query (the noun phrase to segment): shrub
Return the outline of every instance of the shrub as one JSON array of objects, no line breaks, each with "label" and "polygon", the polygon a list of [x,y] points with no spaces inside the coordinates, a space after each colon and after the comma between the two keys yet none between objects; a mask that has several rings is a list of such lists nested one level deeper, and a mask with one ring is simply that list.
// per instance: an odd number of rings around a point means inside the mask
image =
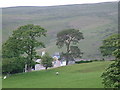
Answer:
[{"label": "shrub", "polygon": [[2,73],[5,74],[11,74],[23,72],[24,70],[25,65],[24,60],[23,58],[3,58],[2,65]]},{"label": "shrub", "polygon": [[50,57],[48,53],[44,53],[46,54],[42,56],[42,59],[41,64],[45,67],[46,71],[48,67],[52,67],[53,65],[52,64],[53,58],[51,56]]},{"label": "shrub", "polygon": [[75,61],[76,64],[85,63],[89,63],[93,61]]},{"label": "shrub", "polygon": [[100,61],[96,59],[94,60],[90,60],[93,61]]}]

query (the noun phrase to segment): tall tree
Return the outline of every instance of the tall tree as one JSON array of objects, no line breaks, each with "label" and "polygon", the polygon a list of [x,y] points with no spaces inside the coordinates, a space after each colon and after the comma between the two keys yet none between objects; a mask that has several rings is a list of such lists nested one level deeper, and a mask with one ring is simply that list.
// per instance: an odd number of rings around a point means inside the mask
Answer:
[{"label": "tall tree", "polygon": [[[103,45],[100,47],[100,50],[103,56],[114,56],[113,53],[118,47],[114,45],[118,39],[117,39],[118,38],[118,35],[117,34],[113,35],[105,39],[105,40],[103,40]],[[114,46],[113,45],[114,45]]]},{"label": "tall tree", "polygon": [[62,48],[65,44],[66,48],[66,53],[63,53],[62,56],[64,56],[66,59],[66,65],[68,65],[68,63],[72,58],[81,57],[81,53],[82,54],[79,48],[78,47],[77,45],[76,47],[77,43],[80,43],[78,42],[82,39],[84,39],[82,32],[78,31],[80,30],[72,29],[67,29],[65,30],[64,30],[58,33],[57,35],[57,39],[56,46],[57,44],[58,48]]},{"label": "tall tree", "polygon": [[52,67],[53,66],[52,63],[53,59],[54,60],[51,56],[50,57],[48,53],[45,53],[42,57],[42,59],[41,64],[45,67],[46,71],[48,67]]},{"label": "tall tree", "polygon": [[[35,50],[36,50],[36,47],[42,46],[40,47],[45,47],[44,43],[40,41],[39,43],[38,38],[42,36],[46,36],[46,32],[47,32],[45,29],[38,25],[28,24],[29,25],[20,26],[17,30],[13,31],[13,34],[12,35],[8,40],[3,46],[3,57],[13,57],[24,56],[26,58],[27,70],[30,71],[31,71],[31,68],[34,63],[34,59],[36,58],[37,54]],[[10,53],[11,52],[13,53]]]},{"label": "tall tree", "polygon": [[109,37],[103,41],[103,46],[100,47],[101,51],[101,54],[102,52],[104,56],[111,55],[115,56],[116,60],[110,65],[109,66],[106,70],[102,75],[101,77],[103,78],[103,83],[105,86],[106,87],[111,87],[120,88],[120,34],[116,34],[114,35],[113,35]]}]

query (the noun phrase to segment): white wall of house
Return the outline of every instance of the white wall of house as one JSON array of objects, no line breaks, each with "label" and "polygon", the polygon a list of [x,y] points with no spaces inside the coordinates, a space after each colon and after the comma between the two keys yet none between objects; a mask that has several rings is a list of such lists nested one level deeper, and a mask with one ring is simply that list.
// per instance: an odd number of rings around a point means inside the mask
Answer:
[{"label": "white wall of house", "polygon": [[74,64],[75,64],[75,61],[69,61],[68,63],[69,65]]},{"label": "white wall of house", "polygon": [[35,70],[42,70],[46,68],[44,67],[40,64],[36,64],[35,66]]},{"label": "white wall of house", "polygon": [[[42,70],[46,68],[44,67],[40,64],[36,64],[35,66],[35,70]],[[37,59],[36,61],[37,63],[41,63],[41,59]]]},{"label": "white wall of house", "polygon": [[[53,63],[53,67],[52,68],[63,66],[67,65],[66,64],[66,61],[62,61],[62,62],[58,60],[56,60],[51,63]],[[35,70],[42,70],[46,68],[44,67],[40,64],[36,64],[35,66]],[[41,59],[37,59],[36,62],[39,63],[41,62]]]},{"label": "white wall of house", "polygon": [[66,61],[62,61],[61,64],[61,66],[66,66]]}]

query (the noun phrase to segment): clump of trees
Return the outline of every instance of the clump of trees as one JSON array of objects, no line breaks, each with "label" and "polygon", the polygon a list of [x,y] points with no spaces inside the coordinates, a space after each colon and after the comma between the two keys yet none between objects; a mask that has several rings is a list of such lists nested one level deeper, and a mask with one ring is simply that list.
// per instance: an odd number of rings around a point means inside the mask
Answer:
[{"label": "clump of trees", "polygon": [[12,74],[17,73],[24,72],[25,63],[25,59],[24,58],[20,58],[16,57],[18,58],[15,57],[13,58],[3,58],[2,67],[2,73],[5,74]]},{"label": "clump of trees", "polygon": [[53,66],[52,62],[54,59],[47,53],[46,53],[42,56],[41,61],[41,63],[45,68],[47,71],[48,67],[52,67]]},{"label": "clump of trees", "polygon": [[78,31],[80,30],[72,29],[68,29],[64,30],[58,33],[57,35],[57,39],[56,46],[57,44],[58,48],[60,48],[64,47],[65,44],[66,47],[66,52],[64,53],[62,52],[61,56],[64,57],[65,57],[66,61],[66,65],[68,65],[68,63],[70,60],[74,60],[74,58],[81,57],[83,53],[81,51],[77,45],[78,44],[80,40],[84,39],[82,32]]},{"label": "clump of trees", "polygon": [[[36,48],[39,47],[45,47],[44,43],[40,41],[37,40],[37,38],[40,38],[42,36],[46,36],[46,32],[47,32],[45,29],[38,25],[29,24],[27,25],[21,26],[14,31],[13,32],[12,36],[10,36],[8,40],[2,45],[2,53],[3,63],[2,67],[3,69],[3,73],[11,73],[22,72],[24,69],[25,65],[27,65],[27,70],[30,71],[31,71],[32,66],[35,65],[34,59],[38,57],[39,57],[36,52]],[[18,70],[19,69],[21,70]]]},{"label": "clump of trees", "polygon": [[[38,41],[38,37],[39,38],[42,36],[46,36],[46,30],[40,26],[39,25],[27,24],[28,25],[21,26],[14,31],[13,32],[13,33],[5,43],[3,43],[2,48],[2,54],[3,62],[2,66],[3,70],[2,72],[5,74],[10,73],[17,73],[25,71],[25,66],[27,66],[27,71],[30,72],[33,66],[36,64],[35,61],[38,57],[39,58],[41,57],[37,55],[36,50],[37,47],[45,47],[44,43],[42,41]],[[83,53],[81,51],[77,45],[78,44],[80,40],[84,39],[82,32],[78,31],[80,30],[72,29],[67,29],[62,31],[57,34],[57,40],[56,45],[60,48],[62,48],[65,44],[66,48],[66,52],[64,54],[62,51],[62,56],[65,57],[66,61],[66,64],[67,66],[69,61],[74,59],[75,58],[81,57]],[[46,53],[41,59],[43,59],[42,60],[41,64],[46,68],[46,71],[48,67],[52,67],[52,64],[53,58]]]},{"label": "clump of trees", "polygon": [[120,34],[116,34],[114,35],[113,35],[109,37],[104,40],[103,39],[103,44],[100,48],[101,52],[104,56],[108,56],[112,55],[115,56],[116,60],[110,65],[109,66],[106,70],[102,75],[101,77],[103,78],[103,85],[104,83],[105,87],[109,87],[120,88]]}]

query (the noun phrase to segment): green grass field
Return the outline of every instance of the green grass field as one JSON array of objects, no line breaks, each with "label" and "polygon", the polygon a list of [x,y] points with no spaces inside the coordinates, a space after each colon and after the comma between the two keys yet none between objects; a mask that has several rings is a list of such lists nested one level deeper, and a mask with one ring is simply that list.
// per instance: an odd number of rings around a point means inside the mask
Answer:
[{"label": "green grass field", "polygon": [[[103,88],[102,81],[101,77],[100,77],[102,73],[109,64],[113,62],[110,61],[99,61],[95,62],[82,64],[77,64],[61,67],[47,70],[47,71],[44,70],[40,71],[36,71],[27,73],[17,74],[12,75],[6,79],[2,81],[3,87],[4,88]],[[57,75],[55,74],[56,70],[57,71],[61,74]]]}]

